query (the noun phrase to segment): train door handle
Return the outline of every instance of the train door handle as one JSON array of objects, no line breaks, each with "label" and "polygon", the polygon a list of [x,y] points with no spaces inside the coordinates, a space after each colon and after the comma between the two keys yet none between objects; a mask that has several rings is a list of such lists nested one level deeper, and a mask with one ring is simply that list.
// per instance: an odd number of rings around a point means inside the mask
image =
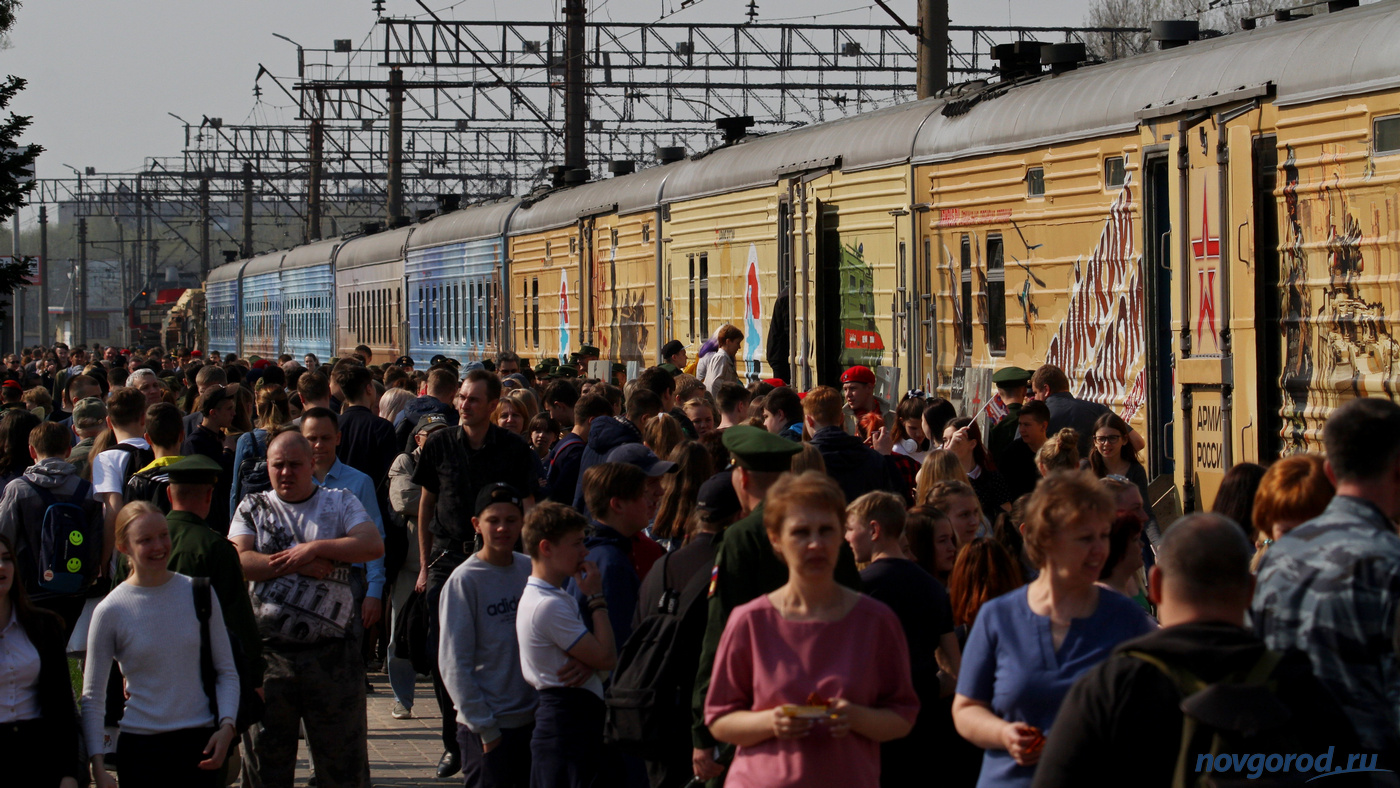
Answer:
[{"label": "train door handle", "polygon": [[1163,455],[1171,462],[1175,463],[1174,450],[1174,446],[1172,441],[1168,440],[1168,430],[1174,425],[1174,419],[1164,423],[1161,428],[1161,436],[1163,444]]},{"label": "train door handle", "polygon": [[1171,267],[1168,263],[1168,259],[1169,242],[1171,235],[1171,230],[1167,230],[1161,234],[1159,238],[1158,261],[1158,265],[1165,270],[1170,271]]}]

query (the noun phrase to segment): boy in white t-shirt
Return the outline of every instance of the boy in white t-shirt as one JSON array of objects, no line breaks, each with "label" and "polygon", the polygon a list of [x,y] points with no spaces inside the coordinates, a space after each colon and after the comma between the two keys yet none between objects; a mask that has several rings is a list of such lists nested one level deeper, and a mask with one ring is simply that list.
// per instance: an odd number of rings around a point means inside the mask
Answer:
[{"label": "boy in white t-shirt", "polygon": [[124,505],[124,486],[128,476],[154,460],[154,454],[144,436],[146,420],[146,397],[136,388],[120,387],[112,390],[107,405],[107,424],[118,441],[115,445],[90,458],[94,496],[104,507],[104,544],[102,558],[104,567],[109,567],[115,540],[115,525],[117,514]]},{"label": "boy in white t-shirt", "polygon": [[[526,517],[522,537],[532,561],[532,574],[521,597],[516,619],[522,672],[526,681],[540,692],[532,738],[531,788],[580,788],[595,784],[618,784],[602,755],[605,712],[602,681],[596,673],[580,687],[569,687],[558,677],[571,656],[597,672],[614,668],[616,651],[599,569],[586,559],[588,551],[583,542],[588,521],[570,507],[549,502],[536,505]],[[579,614],[579,604],[562,586],[572,576],[585,596],[592,627],[591,633]]]}]

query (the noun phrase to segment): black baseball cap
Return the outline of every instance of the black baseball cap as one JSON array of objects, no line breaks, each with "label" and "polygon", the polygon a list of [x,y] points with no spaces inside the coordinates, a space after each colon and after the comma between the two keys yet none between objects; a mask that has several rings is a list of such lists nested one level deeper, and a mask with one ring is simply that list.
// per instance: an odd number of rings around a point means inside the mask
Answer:
[{"label": "black baseball cap", "polygon": [[506,483],[500,482],[490,484],[482,488],[477,497],[474,510],[474,516],[479,517],[485,509],[492,505],[500,503],[507,503],[515,505],[523,513],[523,499],[519,492],[512,486]]},{"label": "black baseball cap", "polygon": [[704,513],[715,519],[731,516],[741,511],[741,505],[732,483],[732,470],[725,470],[711,477],[703,483],[698,491],[696,505]]},{"label": "black baseball cap", "polygon": [[661,347],[661,358],[666,359],[684,350],[686,346],[678,340],[671,340]]}]

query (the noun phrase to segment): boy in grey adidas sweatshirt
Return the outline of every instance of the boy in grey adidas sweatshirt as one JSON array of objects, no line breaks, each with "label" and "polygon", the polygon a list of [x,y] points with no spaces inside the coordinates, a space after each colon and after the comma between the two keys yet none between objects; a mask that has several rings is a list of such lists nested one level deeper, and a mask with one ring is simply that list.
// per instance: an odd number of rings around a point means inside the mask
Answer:
[{"label": "boy in grey adidas sweatshirt", "polygon": [[483,548],[454,570],[442,588],[439,606],[440,615],[439,664],[442,680],[454,704],[465,784],[470,788],[524,787],[529,784],[531,757],[530,746],[537,692],[522,676],[515,621],[518,604],[531,573],[531,559],[513,551],[520,536],[523,519],[523,501],[518,491],[502,482],[484,488],[477,498],[473,525],[483,539]]}]

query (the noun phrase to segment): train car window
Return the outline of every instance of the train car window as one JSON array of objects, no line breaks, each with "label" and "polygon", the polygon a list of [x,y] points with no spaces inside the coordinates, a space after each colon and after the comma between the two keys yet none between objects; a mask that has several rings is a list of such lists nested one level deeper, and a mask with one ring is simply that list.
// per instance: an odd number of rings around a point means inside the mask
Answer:
[{"label": "train car window", "polygon": [[694,340],[696,336],[696,318],[697,314],[696,307],[696,272],[695,259],[694,255],[688,255],[689,267],[689,339]]},{"label": "train car window", "polygon": [[539,304],[539,281],[537,277],[532,280],[532,287],[533,293],[531,309],[533,329],[533,343],[535,347],[540,347]]},{"label": "train car window", "polygon": [[642,243],[646,244],[651,242],[651,229],[649,223],[643,223],[641,226],[641,235]]},{"label": "train car window", "polygon": [[972,347],[972,244],[970,235],[963,234],[961,238],[961,249],[960,256],[961,270],[960,274],[961,284],[960,312],[961,316],[961,338],[965,353],[970,354]]},{"label": "train car window", "polygon": [[610,234],[610,241],[611,247],[614,251],[617,248],[619,235],[617,228],[612,228]]},{"label": "train car window", "polygon": [[709,325],[709,290],[708,267],[708,253],[700,253],[699,258],[699,292],[700,326],[701,336],[708,338],[710,334]]},{"label": "train car window", "polygon": [[488,294],[490,285],[485,278],[477,281],[475,307],[476,311],[475,326],[475,338],[479,343],[490,342],[488,316]]},{"label": "train car window", "polygon": [[577,254],[577,245],[578,239],[574,236],[569,237],[569,253],[571,256]]},{"label": "train car window", "polygon": [[552,242],[546,239],[545,244],[544,256],[547,263],[552,256]]},{"label": "train car window", "polygon": [[1120,156],[1105,158],[1104,167],[1104,180],[1106,189],[1112,190],[1122,188],[1126,180],[1126,175],[1124,158]]},{"label": "train car window", "polygon": [[1034,167],[1028,169],[1026,178],[1028,198],[1034,198],[1044,197],[1045,193],[1044,172],[1044,167]]},{"label": "train car window", "polygon": [[485,297],[485,306],[486,320],[485,324],[486,342],[490,343],[494,341],[494,329],[496,317],[494,310],[493,296],[495,296],[496,284],[494,281],[488,286]]},{"label": "train car window", "polygon": [[425,317],[424,300],[424,292],[421,284],[417,289],[416,297],[417,305],[417,339],[420,344],[425,340],[425,326],[424,321]]},{"label": "train car window", "polygon": [[1004,251],[1003,240],[1000,234],[990,234],[987,240],[987,285],[988,317],[988,335],[987,340],[991,355],[1003,357],[1006,353],[1006,315],[1005,292]]},{"label": "train car window", "polygon": [[1373,145],[1374,151],[1377,155],[1400,153],[1400,116],[1391,116],[1376,119],[1373,123],[1374,131],[1374,138]]}]

